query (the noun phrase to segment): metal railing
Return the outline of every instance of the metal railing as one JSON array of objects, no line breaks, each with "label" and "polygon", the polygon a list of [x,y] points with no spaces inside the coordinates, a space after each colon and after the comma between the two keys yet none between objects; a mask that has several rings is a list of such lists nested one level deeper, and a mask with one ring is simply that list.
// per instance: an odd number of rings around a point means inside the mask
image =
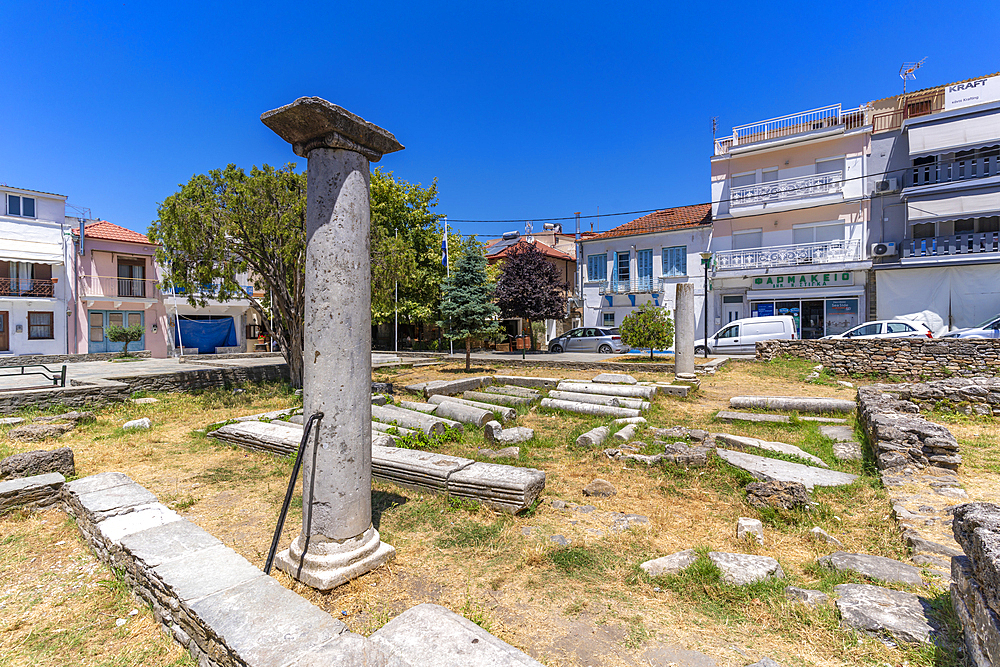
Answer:
[{"label": "metal railing", "polygon": [[805,265],[817,265],[858,261],[863,259],[861,242],[857,240],[838,240],[824,242],[715,252],[715,270],[751,269]]},{"label": "metal railing", "polygon": [[901,245],[901,257],[905,258],[918,257],[936,257],[1000,252],[1000,232],[982,232],[978,233],[964,233],[947,236],[912,239],[904,239]]},{"label": "metal railing", "polygon": [[55,281],[51,279],[42,279],[0,278],[0,296],[15,297],[53,297]]},{"label": "metal railing", "polygon": [[837,104],[735,127],[731,137],[717,138],[715,142],[715,155],[727,154],[732,148],[778,138],[800,134],[828,128],[843,126],[847,129],[856,129],[868,124],[869,109],[865,104],[856,109],[842,110],[840,104]]},{"label": "metal railing", "polygon": [[156,280],[97,276],[91,275],[82,275],[80,279],[80,292],[83,297],[98,297],[136,299],[157,299],[159,294]]},{"label": "metal railing", "polygon": [[935,184],[970,179],[983,178],[1000,174],[1000,156],[994,155],[959,159],[954,161],[940,162],[912,167],[907,172],[907,186],[917,186]]},{"label": "metal railing", "polygon": [[735,187],[731,189],[730,206],[735,207],[764,203],[786,201],[838,193],[844,189],[843,171],[836,171],[778,180],[764,183]]},{"label": "metal railing", "polygon": [[[195,293],[204,296],[211,296],[217,293],[221,285],[216,283],[209,283],[201,286]],[[172,295],[183,296],[189,292],[183,287],[170,286],[162,289],[162,293],[166,296],[174,296]],[[254,285],[240,285],[241,290],[245,292],[248,296],[252,296],[254,292]]]},{"label": "metal railing", "polygon": [[[25,365],[6,368],[0,368],[0,377],[29,376],[41,376],[50,381],[52,386],[65,387],[67,370],[67,365],[62,365],[61,369],[55,370],[40,364],[33,365]],[[27,387],[17,387],[18,391]],[[39,369],[37,370],[26,370],[28,369]]]},{"label": "metal railing", "polygon": [[628,294],[651,293],[658,290],[654,288],[659,286],[659,279],[654,280],[652,276],[636,278],[626,281],[614,280],[604,282],[600,288],[600,294]]}]

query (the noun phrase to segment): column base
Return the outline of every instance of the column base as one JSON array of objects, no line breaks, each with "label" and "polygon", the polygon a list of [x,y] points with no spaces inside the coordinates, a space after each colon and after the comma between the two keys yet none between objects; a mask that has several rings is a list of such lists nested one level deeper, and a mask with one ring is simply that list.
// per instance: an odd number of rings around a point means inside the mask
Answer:
[{"label": "column base", "polygon": [[395,550],[392,546],[381,542],[377,531],[371,526],[362,535],[345,540],[332,540],[319,535],[313,535],[309,542],[308,551],[303,561],[302,552],[305,542],[304,536],[300,534],[291,544],[290,548],[279,553],[275,560],[276,567],[308,586],[324,591],[337,587],[374,569],[395,557]]}]

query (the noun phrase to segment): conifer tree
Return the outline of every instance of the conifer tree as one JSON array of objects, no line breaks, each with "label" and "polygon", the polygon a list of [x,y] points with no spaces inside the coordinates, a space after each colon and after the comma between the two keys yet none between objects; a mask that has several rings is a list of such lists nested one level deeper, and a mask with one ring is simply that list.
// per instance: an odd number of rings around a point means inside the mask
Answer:
[{"label": "conifer tree", "polygon": [[456,265],[455,270],[442,284],[442,297],[440,309],[443,320],[440,324],[446,331],[446,336],[452,339],[465,339],[466,347],[466,371],[471,369],[471,340],[473,336],[485,336],[495,331],[497,326],[495,319],[500,310],[491,301],[492,295],[486,271],[486,260],[479,243],[470,243]]}]

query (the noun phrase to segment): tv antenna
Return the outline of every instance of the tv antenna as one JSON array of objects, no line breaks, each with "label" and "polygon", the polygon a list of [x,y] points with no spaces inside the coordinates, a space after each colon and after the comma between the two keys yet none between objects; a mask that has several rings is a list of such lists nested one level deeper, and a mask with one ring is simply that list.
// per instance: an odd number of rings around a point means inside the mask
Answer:
[{"label": "tv antenna", "polygon": [[716,138],[718,123],[718,116],[714,116],[716,117],[712,117],[712,124],[713,142]]},{"label": "tv antenna", "polygon": [[902,64],[899,71],[899,75],[903,81],[903,95],[906,95],[906,81],[909,79],[915,80],[915,74],[916,70],[922,67],[928,58],[926,56],[918,62],[908,62]]}]

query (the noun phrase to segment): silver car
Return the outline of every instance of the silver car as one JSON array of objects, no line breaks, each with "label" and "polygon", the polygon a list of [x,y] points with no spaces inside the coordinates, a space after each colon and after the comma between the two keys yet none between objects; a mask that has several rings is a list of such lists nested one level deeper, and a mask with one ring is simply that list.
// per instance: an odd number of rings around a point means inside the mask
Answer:
[{"label": "silver car", "polygon": [[605,354],[626,352],[628,348],[623,344],[617,330],[592,327],[575,328],[549,342],[549,352],[555,353],[570,352],[596,352]]},{"label": "silver car", "polygon": [[1000,338],[1000,314],[997,314],[976,327],[958,329],[943,335],[942,338]]}]

